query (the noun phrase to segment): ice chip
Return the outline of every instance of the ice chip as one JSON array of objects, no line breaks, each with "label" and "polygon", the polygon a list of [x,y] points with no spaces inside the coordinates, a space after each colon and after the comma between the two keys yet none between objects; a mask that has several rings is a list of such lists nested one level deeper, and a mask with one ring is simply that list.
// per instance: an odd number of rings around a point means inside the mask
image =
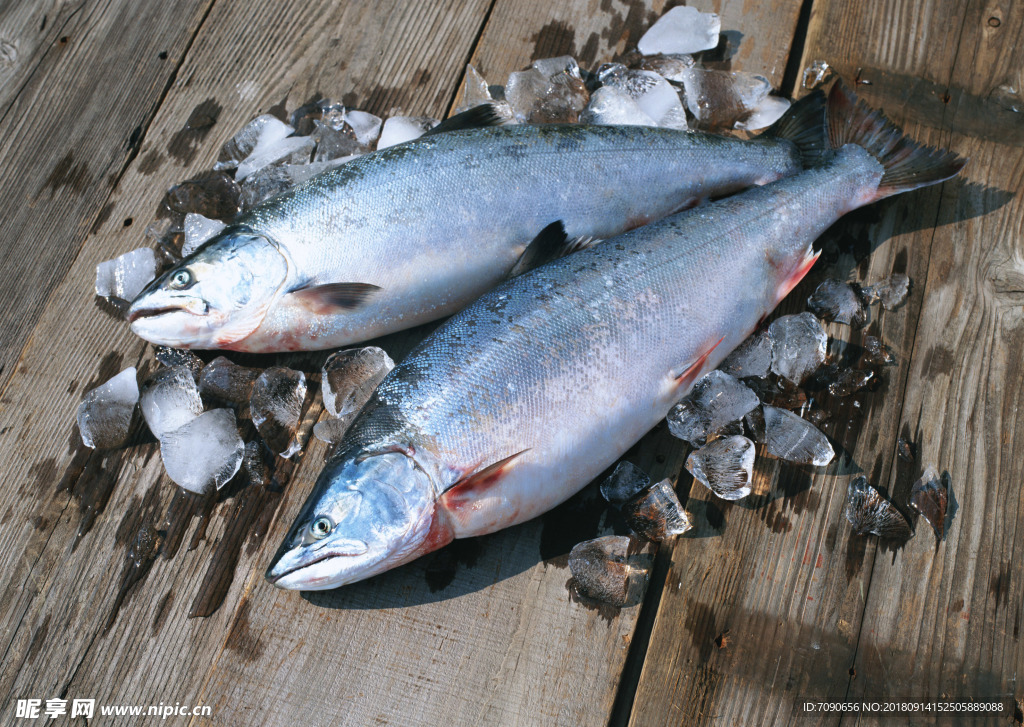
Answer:
[{"label": "ice chip", "polygon": [[576,79],[582,80],[580,69],[576,59],[571,56],[566,55],[557,57],[536,60],[532,63],[532,67],[541,73],[546,77],[551,78],[558,75],[563,74]]},{"label": "ice chip", "polygon": [[821,318],[859,327],[864,325],[867,321],[867,312],[856,290],[848,283],[834,279],[826,279],[815,290],[807,301],[810,311]]},{"label": "ice chip", "polygon": [[254,384],[261,374],[261,370],[240,366],[235,364],[223,356],[219,356],[204,367],[200,373],[199,382],[199,389],[202,396],[215,398],[225,402],[237,404],[242,404],[249,401]]},{"label": "ice chip", "polygon": [[455,108],[455,113],[460,113],[482,104],[490,103],[493,99],[489,91],[486,81],[471,64],[467,64],[459,105]]},{"label": "ice chip", "polygon": [[579,119],[580,123],[599,125],[615,125],[658,126],[655,122],[641,110],[637,104],[626,92],[614,87],[605,86],[598,89],[592,94],[588,105],[581,114]]},{"label": "ice chip", "polygon": [[628,501],[618,506],[631,530],[648,540],[659,542],[684,533],[692,526],[669,480],[665,479],[648,488]]},{"label": "ice chip", "polygon": [[640,39],[637,45],[638,50],[644,55],[664,54],[687,54],[715,48],[718,44],[721,27],[720,17],[713,13],[703,13],[692,7],[678,6],[670,10],[657,20]]},{"label": "ice chip", "polygon": [[268,474],[266,465],[263,454],[263,449],[258,441],[251,441],[244,444],[242,468],[250,485],[261,486],[265,486],[268,482]]},{"label": "ice chip", "polygon": [[874,534],[881,537],[903,541],[911,537],[912,531],[906,518],[894,505],[883,497],[880,492],[870,485],[864,475],[851,480],[848,486],[846,505],[844,511],[845,516],[852,526],[857,535]]},{"label": "ice chip", "polygon": [[406,117],[396,116],[387,119],[384,123],[377,145],[378,150],[416,139],[438,124],[438,120],[428,117]]},{"label": "ice chip", "polygon": [[749,115],[735,122],[734,127],[739,130],[754,131],[769,127],[781,118],[791,106],[791,102],[787,99],[775,96],[767,96],[752,109]]},{"label": "ice chip", "polygon": [[874,378],[874,372],[861,370],[849,369],[841,372],[835,381],[828,384],[828,391],[832,396],[841,397],[847,397],[859,391],[869,384]]},{"label": "ice chip", "polygon": [[188,213],[185,218],[184,229],[185,237],[181,252],[183,257],[188,256],[204,243],[219,233],[227,225],[222,221],[207,218],[197,213]]},{"label": "ice chip", "polygon": [[566,72],[560,72],[549,76],[534,67],[523,71],[510,74],[505,90],[505,95],[515,120],[522,123],[575,123],[590,99],[583,80]]},{"label": "ice chip", "polygon": [[682,82],[682,75],[685,70],[694,67],[695,63],[693,57],[687,54],[643,56],[636,67],[641,70],[652,71],[670,81]]},{"label": "ice chip", "polygon": [[803,389],[784,378],[776,377],[770,377],[763,379],[749,379],[745,382],[754,390],[761,402],[770,405],[792,410],[799,409],[805,406],[808,400],[807,394]]},{"label": "ice chip", "polygon": [[928,464],[925,469],[920,479],[916,481],[911,490],[909,506],[916,511],[934,530],[937,538],[941,540],[945,533],[947,508],[949,499],[949,473],[945,471],[941,477],[933,464]]},{"label": "ice chip", "polygon": [[321,121],[323,117],[325,108],[331,106],[330,100],[325,99],[307,103],[299,107],[293,111],[289,118],[289,122],[297,136],[307,136],[311,135],[316,127],[316,122]]},{"label": "ice chip", "polygon": [[347,124],[343,124],[342,129],[335,129],[317,120],[312,137],[316,143],[316,148],[313,157],[313,162],[327,161],[344,157],[350,157],[362,151],[361,146],[353,131]]},{"label": "ice chip", "polygon": [[689,394],[671,410],[667,418],[670,431],[673,435],[698,447],[705,443],[709,435],[717,433],[730,424],[741,419],[760,403],[756,394],[748,387],[723,371],[714,370],[696,382]]},{"label": "ice chip", "polygon": [[180,183],[170,188],[162,200],[161,207],[166,213],[183,216],[190,212],[201,214],[208,218],[227,220],[233,218],[238,212],[239,185],[225,172],[208,172]]},{"label": "ice chip", "polygon": [[330,160],[303,164],[277,164],[266,167],[247,177],[243,183],[239,203],[243,210],[248,210],[261,202],[296,186],[330,169],[345,163],[356,156],[349,156]]},{"label": "ice chip", "polygon": [[821,60],[816,60],[802,72],[802,84],[804,89],[814,89],[824,84],[832,74],[831,66],[826,62]]},{"label": "ice chip", "polygon": [[212,488],[221,488],[234,476],[242,464],[245,446],[238,432],[234,412],[228,409],[214,409],[204,413],[183,426],[167,433],[160,441],[161,457],[168,475],[175,483],[185,489],[198,494],[204,494]]},{"label": "ice chip", "polygon": [[141,386],[140,407],[151,432],[159,439],[168,433],[186,424],[202,414],[203,406],[196,382],[190,369],[184,365],[158,369]]},{"label": "ice chip", "polygon": [[686,468],[694,477],[711,490],[720,498],[728,500],[738,500],[750,494],[753,468],[755,457],[755,445],[751,440],[743,436],[729,436],[716,439],[703,447],[691,453],[686,462]]},{"label": "ice chip", "polygon": [[96,449],[112,449],[122,446],[127,440],[135,406],[139,399],[139,390],[136,377],[137,373],[135,367],[129,367],[99,386],[87,392],[77,411],[77,421],[83,443],[88,447]]},{"label": "ice chip", "polygon": [[652,120],[659,126],[684,130],[687,126],[685,111],[676,89],[666,80],[656,73],[649,71],[610,68],[606,70],[602,78],[604,86],[618,89],[632,98],[641,112]]},{"label": "ice chip", "polygon": [[313,429],[313,435],[318,439],[328,444],[336,444],[342,441],[346,432],[354,419],[354,415],[338,418],[331,417],[316,423]]},{"label": "ice chip", "polygon": [[903,303],[907,296],[910,280],[908,276],[902,273],[894,273],[890,277],[875,284],[861,289],[861,295],[869,304],[879,300],[886,310],[893,310]]},{"label": "ice chip", "polygon": [[824,362],[827,348],[827,336],[817,318],[808,311],[800,314],[783,316],[770,324],[769,330],[774,340],[772,363],[772,371],[798,385]]},{"label": "ice chip", "polygon": [[600,484],[600,491],[605,500],[614,505],[620,505],[631,499],[648,487],[650,483],[650,477],[638,467],[627,461],[620,461],[614,471]]},{"label": "ice chip", "polygon": [[892,354],[881,340],[877,337],[868,335],[864,337],[863,344],[864,351],[861,360],[864,364],[874,366],[881,366],[893,364],[895,360]]},{"label": "ice chip", "polygon": [[648,577],[648,569],[640,565],[640,558],[629,554],[631,539],[625,536],[605,536],[577,544],[569,554],[568,563],[576,590],[580,595],[618,607],[636,605],[642,600]]},{"label": "ice chip", "polygon": [[288,459],[302,447],[296,438],[306,392],[305,374],[283,367],[272,367],[265,370],[256,381],[253,387],[250,399],[250,409],[253,422],[270,450]]},{"label": "ice chip", "polygon": [[294,131],[292,127],[270,114],[265,114],[249,122],[222,147],[219,157],[214,169],[219,171],[235,169],[261,145],[271,146],[289,136]]},{"label": "ice chip", "polygon": [[765,404],[762,408],[763,420],[763,433],[759,432],[759,427],[752,427],[756,439],[764,443],[769,454],[787,461],[818,466],[827,465],[834,458],[834,451],[827,438],[815,426],[790,411]]},{"label": "ice chip", "polygon": [[155,251],[150,248],[137,248],[114,259],[97,264],[95,291],[97,295],[107,299],[116,299],[129,302],[135,299],[156,276],[159,269],[159,262]]},{"label": "ice chip", "polygon": [[346,114],[346,122],[351,129],[361,147],[368,150],[372,148],[381,133],[382,121],[379,117],[367,112],[358,110],[348,110]]},{"label": "ice chip", "polygon": [[903,438],[899,438],[897,444],[897,455],[902,461],[909,462],[913,462],[915,458],[913,447],[910,442]]},{"label": "ice chip", "polygon": [[243,181],[251,174],[265,167],[276,163],[293,164],[301,164],[308,163],[315,146],[315,141],[310,137],[288,137],[268,144],[259,143],[252,153],[239,164],[235,176],[236,180]]},{"label": "ice chip", "polygon": [[747,378],[751,377],[764,378],[768,375],[772,361],[773,339],[767,329],[762,329],[749,337],[735,349],[720,365],[719,369],[737,378]]},{"label": "ice chip", "polygon": [[731,129],[748,119],[767,97],[771,89],[769,81],[764,77],[749,73],[693,68],[681,72],[687,107],[696,120],[698,127],[706,129]]},{"label": "ice chip", "polygon": [[375,388],[394,367],[394,362],[385,351],[377,347],[364,347],[366,348],[343,350],[332,354],[324,363],[321,382],[323,403],[326,409],[334,418],[357,413],[367,401]]},{"label": "ice chip", "polygon": [[204,365],[203,361],[194,352],[184,349],[177,349],[164,346],[156,346],[155,357],[161,365],[168,367],[183,365],[189,369],[195,379],[198,381],[199,375]]}]

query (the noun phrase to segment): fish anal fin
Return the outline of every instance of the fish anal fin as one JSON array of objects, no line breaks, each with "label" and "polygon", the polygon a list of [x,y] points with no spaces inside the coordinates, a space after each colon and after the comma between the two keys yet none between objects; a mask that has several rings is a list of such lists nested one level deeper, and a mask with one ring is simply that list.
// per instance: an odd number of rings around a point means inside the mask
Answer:
[{"label": "fish anal fin", "polygon": [[357,309],[362,306],[371,295],[380,290],[379,286],[366,283],[348,282],[340,282],[309,286],[294,290],[289,293],[299,304],[317,314],[328,314]]},{"label": "fish anal fin", "polygon": [[591,246],[597,243],[596,239],[588,237],[568,237],[563,221],[559,220],[546,226],[528,245],[510,272],[510,278],[518,275],[560,258]]},{"label": "fish anal fin", "polygon": [[702,352],[691,362],[685,365],[679,373],[673,372],[675,383],[678,390],[688,390],[689,388],[700,375],[712,352],[720,345],[724,338],[722,337],[708,347]]},{"label": "fish anal fin", "polygon": [[511,465],[523,454],[530,450],[523,450],[514,454],[475,472],[461,479],[443,493],[439,499],[442,506],[448,511],[455,512],[467,506],[498,483],[508,470]]}]

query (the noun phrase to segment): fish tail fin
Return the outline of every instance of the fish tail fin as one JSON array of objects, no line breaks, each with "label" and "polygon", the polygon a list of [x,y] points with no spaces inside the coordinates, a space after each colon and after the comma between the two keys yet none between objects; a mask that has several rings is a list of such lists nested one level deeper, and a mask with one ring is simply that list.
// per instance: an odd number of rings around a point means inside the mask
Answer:
[{"label": "fish tail fin", "polygon": [[820,90],[816,90],[793,103],[783,116],[763,133],[759,138],[770,139],[785,139],[795,145],[799,153],[802,166],[806,169],[818,166],[827,158],[831,151],[829,144],[826,117],[826,103],[825,96]]},{"label": "fish tail fin", "polygon": [[838,79],[829,92],[827,107],[829,145],[836,150],[846,144],[858,145],[875,157],[885,170],[872,201],[947,180],[957,174],[968,161],[952,152],[920,144],[907,137],[879,111],[872,109],[855,95],[853,91]]}]

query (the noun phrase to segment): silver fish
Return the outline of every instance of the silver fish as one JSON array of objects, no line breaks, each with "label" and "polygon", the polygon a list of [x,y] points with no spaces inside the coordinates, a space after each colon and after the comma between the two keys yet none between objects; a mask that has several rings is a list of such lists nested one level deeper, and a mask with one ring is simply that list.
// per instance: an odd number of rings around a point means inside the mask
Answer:
[{"label": "silver fish", "polygon": [[182,348],[220,348],[258,352],[334,348],[451,315],[509,275],[583,246],[582,238],[606,238],[716,196],[798,172],[803,155],[811,159],[825,147],[823,103],[812,101],[797,106],[769,133],[752,142],[659,128],[566,125],[489,127],[457,130],[425,137],[352,160],[237,217],[231,225],[142,291],[129,310],[132,331],[151,342]]},{"label": "silver fish", "polygon": [[457,539],[492,532],[533,518],[566,499],[598,475],[662,418],[702,373],[713,368],[748,335],[806,273],[817,258],[811,242],[844,213],[883,197],[947,179],[965,163],[952,154],[916,145],[839,85],[829,95],[830,134],[836,153],[817,168],[663,220],[549,264],[502,284],[436,330],[384,379],[321,474],[266,576],[283,589],[324,590],[375,575]]}]

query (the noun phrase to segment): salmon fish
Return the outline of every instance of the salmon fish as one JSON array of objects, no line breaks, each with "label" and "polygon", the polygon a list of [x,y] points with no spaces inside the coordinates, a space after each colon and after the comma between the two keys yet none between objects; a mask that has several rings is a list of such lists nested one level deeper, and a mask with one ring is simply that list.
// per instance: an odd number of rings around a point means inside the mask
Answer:
[{"label": "salmon fish", "polygon": [[648,225],[507,281],[446,322],[407,356],[380,384],[325,467],[266,575],[278,587],[307,590],[329,589],[380,573],[458,539],[489,533],[535,517],[571,496],[609,466],[660,420],[702,374],[718,365],[804,276],[817,258],[811,243],[841,215],[881,198],[950,178],[965,164],[953,154],[917,145],[837,84],[828,101],[829,133],[835,152],[817,168]]},{"label": "salmon fish", "polygon": [[795,173],[825,147],[823,104],[812,101],[797,105],[764,136],[748,141],[652,127],[558,125],[538,126],[490,126],[437,133],[352,160],[242,214],[225,230],[149,285],[132,304],[128,316],[133,332],[154,343],[177,347],[267,352],[332,348],[361,341],[452,314],[510,275],[585,246],[587,238],[607,238],[713,197]]}]

